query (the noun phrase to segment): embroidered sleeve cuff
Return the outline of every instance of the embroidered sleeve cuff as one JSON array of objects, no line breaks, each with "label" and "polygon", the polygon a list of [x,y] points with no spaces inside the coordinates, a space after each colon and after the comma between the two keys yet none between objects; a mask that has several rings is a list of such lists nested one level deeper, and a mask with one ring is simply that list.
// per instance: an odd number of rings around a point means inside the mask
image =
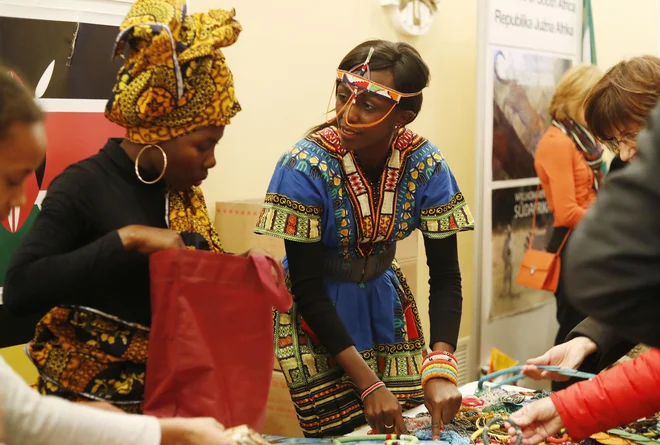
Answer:
[{"label": "embroidered sleeve cuff", "polygon": [[321,240],[321,220],[322,208],[318,207],[305,205],[299,202],[293,201],[285,196],[273,193],[269,193],[266,197],[264,205],[256,228],[255,233],[277,237],[292,241],[308,243],[317,242]]},{"label": "embroidered sleeve cuff", "polygon": [[430,208],[422,209],[421,214],[420,230],[424,236],[433,239],[440,239],[448,237],[461,231],[474,230],[474,220],[467,204],[461,192],[455,194],[449,203],[439,206]]}]

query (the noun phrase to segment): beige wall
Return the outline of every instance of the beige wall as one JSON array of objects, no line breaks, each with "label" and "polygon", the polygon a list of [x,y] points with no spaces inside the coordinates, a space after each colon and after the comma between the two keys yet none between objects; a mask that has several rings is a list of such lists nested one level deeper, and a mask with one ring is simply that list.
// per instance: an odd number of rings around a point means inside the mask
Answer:
[{"label": "beige wall", "polygon": [[660,2],[656,0],[592,0],[593,13],[598,61],[598,65],[603,69],[607,69],[622,59],[647,54],[659,56],[660,22]]},{"label": "beige wall", "polygon": [[[236,45],[225,51],[230,67],[236,76],[236,90],[243,109],[228,129],[218,148],[218,165],[203,186],[208,202],[212,207],[217,200],[256,198],[265,193],[274,165],[280,155],[299,139],[308,128],[322,121],[334,78],[334,70],[343,56],[358,43],[369,38],[400,40],[378,0],[340,0],[326,1],[290,0],[283,2],[236,0],[190,0],[191,8],[197,11],[214,7],[235,7],[244,30]],[[438,19],[427,36],[406,40],[415,45],[429,65],[432,73],[431,87],[426,91],[423,111],[411,128],[432,140],[441,148],[469,201],[474,197],[474,150],[477,0],[442,0]],[[460,235],[460,257],[464,280],[465,314],[461,335],[469,335],[471,325],[473,234]],[[428,295],[426,266],[422,260],[423,273],[420,278],[421,295]]]}]

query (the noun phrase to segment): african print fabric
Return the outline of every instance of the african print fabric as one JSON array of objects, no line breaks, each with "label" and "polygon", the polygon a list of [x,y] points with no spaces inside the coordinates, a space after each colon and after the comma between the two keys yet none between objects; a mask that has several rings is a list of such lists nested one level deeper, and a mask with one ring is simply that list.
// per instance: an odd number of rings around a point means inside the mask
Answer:
[{"label": "african print fabric", "polygon": [[203,13],[187,14],[186,0],[136,0],[120,28],[120,33],[117,38],[115,56],[123,55],[126,60],[117,77],[117,81],[106,109],[106,118],[127,129],[127,139],[137,144],[153,144],[175,138],[204,127],[229,125],[230,119],[242,109],[235,96],[233,77],[220,48],[230,46],[237,40],[242,27],[234,18],[236,12],[218,9]]},{"label": "african print fabric", "polygon": [[37,389],[44,395],[54,395],[73,401],[107,401],[130,413],[142,413],[149,329],[140,325],[128,323],[93,309],[80,307],[57,307],[49,312],[37,325],[35,337],[27,346],[27,352],[40,374]]},{"label": "african print fabric", "polygon": [[[308,137],[298,143],[280,159],[272,178],[256,232],[298,242],[322,242],[329,258],[348,260],[376,255],[392,248],[418,228],[428,238],[445,238],[460,231],[473,229],[474,221],[447,163],[437,148],[427,140],[408,130],[399,134],[393,143],[388,161],[378,184],[372,184],[361,169],[353,153],[343,150],[335,127],[330,127]],[[427,350],[414,297],[398,264],[395,260],[391,267],[379,276],[365,283],[325,280],[325,289],[363,358],[406,409],[423,404],[420,369]],[[361,399],[351,381],[323,346],[317,343],[301,318],[295,303],[290,312],[274,314],[276,355],[287,381],[303,432],[308,438],[344,434],[365,423]]]},{"label": "african print fabric", "polygon": [[176,231],[197,234],[204,238],[208,242],[209,250],[216,252],[223,252],[223,248],[216,230],[211,221],[208,214],[208,209],[202,191],[199,187],[193,187],[186,192],[174,191],[169,192],[169,211],[168,216],[169,228]]}]

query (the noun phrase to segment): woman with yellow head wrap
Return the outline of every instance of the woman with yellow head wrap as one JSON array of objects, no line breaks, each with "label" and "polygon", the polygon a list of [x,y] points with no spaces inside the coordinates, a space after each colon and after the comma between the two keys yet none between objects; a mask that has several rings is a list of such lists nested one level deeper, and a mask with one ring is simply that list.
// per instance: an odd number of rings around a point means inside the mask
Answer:
[{"label": "woman with yellow head wrap", "polygon": [[7,310],[16,314],[45,313],[27,350],[40,374],[38,389],[45,394],[52,394],[75,400],[107,401],[128,412],[141,412],[144,393],[145,367],[151,317],[148,254],[161,250],[184,247],[222,251],[199,186],[216,163],[214,150],[231,118],[241,109],[234,95],[233,78],[221,49],[234,43],[242,29],[232,11],[216,10],[201,14],[188,14],[184,0],[137,0],[123,22],[116,43],[116,54],[126,58],[106,108],[106,117],[126,129],[126,139],[111,139],[99,153],[66,169],[51,185],[38,218],[13,257],[5,282],[4,300]]}]

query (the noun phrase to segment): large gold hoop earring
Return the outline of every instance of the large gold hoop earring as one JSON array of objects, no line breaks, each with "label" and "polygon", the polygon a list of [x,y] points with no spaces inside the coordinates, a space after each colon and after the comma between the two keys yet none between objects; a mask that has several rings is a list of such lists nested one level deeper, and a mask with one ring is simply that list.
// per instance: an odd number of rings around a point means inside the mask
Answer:
[{"label": "large gold hoop earring", "polygon": [[[135,172],[139,180],[145,184],[150,185],[154,184],[161,180],[166,172],[167,166],[167,156],[163,148],[158,145],[145,145],[140,151],[137,156],[135,160]],[[163,169],[158,177],[152,181],[148,181],[142,178],[139,171],[139,159],[142,154],[146,150],[151,147],[156,147],[161,153],[163,157],[163,162],[164,164]]]}]

